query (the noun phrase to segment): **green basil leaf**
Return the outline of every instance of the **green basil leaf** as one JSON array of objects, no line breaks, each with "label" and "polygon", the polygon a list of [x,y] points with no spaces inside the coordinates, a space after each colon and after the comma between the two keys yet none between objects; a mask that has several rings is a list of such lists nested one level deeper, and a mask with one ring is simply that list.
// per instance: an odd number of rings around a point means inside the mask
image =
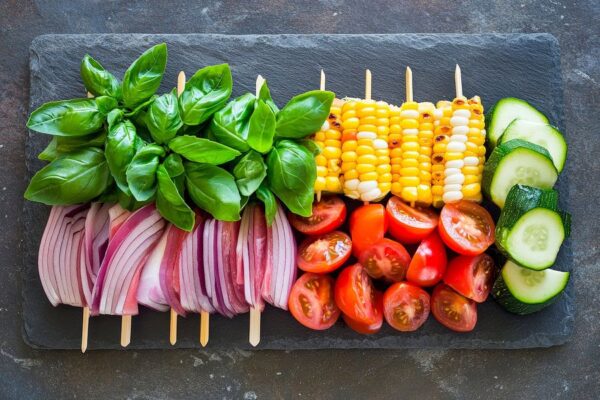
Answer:
[{"label": "green basil leaf", "polygon": [[156,192],[156,172],[160,162],[160,157],[165,156],[165,151],[162,147],[155,144],[148,144],[139,149],[131,161],[126,172],[126,177],[129,188],[134,198],[138,201],[146,201],[152,198]]},{"label": "green basil leaf", "polygon": [[275,115],[269,106],[263,101],[259,99],[256,102],[255,108],[250,119],[247,140],[248,145],[253,149],[261,153],[266,153],[271,149],[275,132],[275,126],[276,124]]},{"label": "green basil leaf", "polygon": [[161,215],[167,220],[179,228],[188,231],[192,231],[195,221],[195,213],[186,203],[164,165],[160,165],[156,172],[158,183],[158,188],[156,198],[156,206]]},{"label": "green basil leaf", "polygon": [[124,120],[113,125],[109,125],[109,130],[106,141],[106,158],[112,175],[117,185],[121,191],[129,194],[129,187],[126,173],[130,164],[142,143],[141,139],[137,136],[134,124],[128,120]]},{"label": "green basil leaf", "polygon": [[250,148],[246,141],[248,134],[250,118],[254,110],[255,96],[250,93],[246,93],[230,102],[213,116],[209,130],[211,135],[219,142],[242,152],[247,152]]},{"label": "green basil leaf", "polygon": [[171,93],[167,93],[155,99],[149,107],[145,116],[146,125],[156,143],[161,144],[166,143],[170,140],[175,137],[179,129],[183,125],[179,113],[177,96]]},{"label": "green basil leaf", "polygon": [[104,115],[100,112],[94,99],[85,98],[51,102],[46,103],[31,113],[27,125],[28,128],[41,133],[59,136],[84,136],[96,132],[102,127],[104,120]]},{"label": "green basil leaf", "polygon": [[124,114],[123,110],[119,109],[113,109],[107,116],[107,122],[108,126],[111,126],[123,120],[124,116]]},{"label": "green basil leaf", "polygon": [[255,192],[263,181],[267,174],[267,168],[261,155],[254,151],[250,151],[239,160],[233,170],[233,174],[236,180],[236,183],[241,194],[245,196],[249,196]]},{"label": "green basil leaf", "polygon": [[179,99],[180,114],[184,124],[189,125],[197,125],[205,121],[217,111],[222,108],[231,94],[233,85],[231,72],[228,64],[219,64],[221,65],[208,66],[197,71],[187,83]]},{"label": "green basil leaf", "polygon": [[102,203],[117,203],[119,200],[119,191],[116,185],[111,184],[111,185],[107,187],[103,193],[97,198],[94,200]]},{"label": "green basil leaf", "polygon": [[168,173],[171,178],[174,178],[184,174],[185,170],[183,164],[182,158],[176,153],[171,153],[164,160],[163,164]]},{"label": "green basil leaf", "polygon": [[297,143],[302,145],[303,146],[310,152],[315,156],[319,155],[321,152],[321,150],[312,139],[303,139],[298,141],[297,142]]},{"label": "green basil leaf", "polygon": [[111,182],[110,172],[103,151],[97,148],[85,148],[56,159],[36,173],[32,179],[24,195],[26,199],[50,205],[65,205],[89,202],[104,192]]},{"label": "green basil leaf", "polygon": [[141,56],[132,63],[125,73],[122,84],[122,94],[124,105],[130,109],[134,109],[136,106],[150,98],[158,89],[162,80],[167,60],[167,47],[165,43],[161,43],[152,47],[144,52]]},{"label": "green basil leaf", "polygon": [[291,99],[281,111],[277,114],[277,124],[276,133],[278,137],[287,138],[303,138],[319,130],[329,115],[331,106],[335,96],[333,92],[316,90],[303,93]]},{"label": "green basil leaf", "polygon": [[101,131],[101,132],[89,135],[73,137],[61,136],[54,136],[44,151],[38,155],[39,160],[51,161],[63,155],[88,147],[95,147],[102,148],[104,147],[107,135],[105,131]]},{"label": "green basil leaf", "polygon": [[145,123],[146,109],[147,109],[149,105],[153,103],[155,99],[159,97],[158,95],[154,95],[145,101],[141,103],[132,110],[128,112],[124,113],[125,117],[132,118],[138,117],[138,119],[139,119]]},{"label": "green basil leaf", "polygon": [[203,138],[184,135],[186,136],[177,136],[168,143],[169,148],[176,153],[191,161],[202,163],[206,163],[214,165],[219,165],[231,161],[241,154],[239,151],[219,143]]},{"label": "green basil leaf", "polygon": [[208,164],[203,164],[191,162],[185,163],[186,177],[186,188],[192,200],[197,206],[211,214],[214,218],[225,221],[236,221],[240,219],[241,202],[241,198],[235,182],[234,177],[225,170],[219,167]]},{"label": "green basil leaf", "polygon": [[115,98],[107,96],[101,96],[94,98],[94,99],[97,105],[99,111],[104,115],[108,115],[110,112],[118,107],[118,102]]},{"label": "green basil leaf", "polygon": [[134,211],[142,207],[147,204],[151,203],[155,199],[151,198],[149,200],[143,201],[137,201],[132,195],[125,193],[121,191],[118,188],[116,189],[118,201],[121,207],[130,211]]},{"label": "green basil leaf", "polygon": [[269,187],[274,193],[287,207],[293,213],[302,216],[307,217],[311,216],[313,199],[314,194],[313,190],[316,177],[316,166],[314,156],[305,147],[288,140],[282,140],[270,151],[267,157],[268,176],[267,178]]},{"label": "green basil leaf", "polygon": [[271,96],[271,94],[266,81],[265,80],[259,92],[259,96],[258,98],[266,103],[271,109],[276,116],[279,111],[278,107],[273,100]]},{"label": "green basil leaf", "polygon": [[58,142],[56,136],[54,136],[47,146],[42,152],[38,154],[38,159],[45,161],[52,161],[59,157],[60,152],[59,154],[57,147]]},{"label": "green basil leaf", "polygon": [[90,56],[86,54],[82,60],[80,68],[80,74],[85,86],[86,90],[95,96],[109,96],[119,99],[121,96],[121,88],[120,83],[114,75],[104,69],[101,64]]},{"label": "green basil leaf", "polygon": [[277,212],[277,204],[276,199],[274,195],[270,189],[263,185],[261,185],[256,192],[258,199],[262,201],[264,205],[265,209],[265,215],[268,226],[271,226],[274,220],[275,216]]}]

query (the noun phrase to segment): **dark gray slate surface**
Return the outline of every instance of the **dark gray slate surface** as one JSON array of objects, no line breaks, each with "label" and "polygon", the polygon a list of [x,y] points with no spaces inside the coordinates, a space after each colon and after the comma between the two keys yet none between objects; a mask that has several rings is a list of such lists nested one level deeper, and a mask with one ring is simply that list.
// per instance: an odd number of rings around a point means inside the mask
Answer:
[{"label": "dark gray slate surface", "polygon": [[[343,96],[361,97],[363,90],[364,69],[368,67],[373,71],[373,97],[401,104],[404,91],[403,70],[409,64],[414,72],[415,99],[420,100],[435,100],[454,97],[453,69],[456,62],[462,66],[465,96],[480,95],[488,107],[501,97],[516,96],[529,100],[547,114],[552,122],[563,127],[563,113],[559,50],[556,39],[546,34],[530,35],[347,35],[325,36],[121,35],[50,35],[36,38],[31,47],[31,109],[47,101],[80,96],[84,90],[79,77],[79,59],[88,52],[107,68],[120,76],[132,60],[150,45],[163,41],[168,43],[169,60],[162,90],[167,90],[174,86],[177,72],[182,69],[190,76],[196,69],[208,64],[227,62],[232,66],[234,78],[234,96],[252,88],[257,72],[268,79],[276,101],[282,105],[293,94],[317,87],[319,70],[323,68],[327,74],[327,88]],[[298,324],[286,313],[270,308],[263,315],[262,339],[259,348],[277,349],[348,348],[505,348],[544,347],[564,343],[573,330],[573,286],[569,285],[566,295],[556,304],[540,313],[525,317],[515,316],[503,311],[491,300],[479,307],[479,320],[475,330],[468,334],[458,334],[448,331],[431,318],[421,330],[410,334],[401,334],[387,327],[376,336],[366,337],[355,334],[341,324],[324,332],[309,331]],[[24,219],[25,229],[23,308],[25,340],[36,348],[80,348],[80,310],[67,307],[52,308],[43,294],[37,273],[36,261],[38,244],[48,212],[48,207],[26,202]],[[134,319],[131,348],[168,348],[168,315],[147,311]],[[210,349],[248,348],[247,339],[248,320],[246,315],[230,320],[215,316],[211,320]],[[114,317],[92,318],[90,329],[90,349],[118,348],[119,319]],[[198,318],[193,316],[180,321],[178,347],[197,347]],[[46,136],[30,132],[27,148],[29,176],[43,164],[34,158],[50,139]],[[560,269],[572,269],[572,260],[569,242],[561,253],[557,264]],[[561,201],[566,208],[567,181],[563,176],[558,186],[563,194]]]}]

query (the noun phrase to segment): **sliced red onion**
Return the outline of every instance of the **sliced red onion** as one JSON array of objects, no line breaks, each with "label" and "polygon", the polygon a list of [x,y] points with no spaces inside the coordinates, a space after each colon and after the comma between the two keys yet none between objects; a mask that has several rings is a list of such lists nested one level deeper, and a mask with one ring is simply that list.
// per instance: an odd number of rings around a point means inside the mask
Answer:
[{"label": "sliced red onion", "polygon": [[99,269],[107,249],[109,237],[109,210],[113,204],[92,203],[86,217],[85,224],[85,230],[81,263],[80,276],[86,306],[89,306],[92,302],[92,293]]},{"label": "sliced red onion", "polygon": [[114,234],[109,243],[106,254],[101,266],[93,293],[92,311],[112,315],[134,315],[138,314],[137,292],[142,268],[162,236],[165,222],[156,209],[154,205],[147,205],[132,213]]},{"label": "sliced red onion", "polygon": [[120,227],[127,219],[131,214],[131,212],[123,208],[117,203],[109,209],[110,227],[109,238],[112,238],[116,232]]},{"label": "sliced red onion", "polygon": [[[221,226],[222,237],[221,245],[219,249],[222,254],[221,261],[222,259],[222,269],[225,280],[225,286],[231,310],[236,314],[248,312],[249,308],[245,300],[244,292],[243,275],[239,278],[237,274],[236,251],[240,222],[233,222],[217,221]],[[240,284],[236,283],[241,280]]]},{"label": "sliced red onion", "polygon": [[240,270],[243,274],[244,292],[245,299],[248,304],[261,310],[265,307],[261,294],[267,261],[267,256],[268,234],[265,217],[261,207],[255,204],[249,204],[246,208],[241,219],[236,252],[237,253],[238,273],[238,283]]},{"label": "sliced red onion", "polygon": [[179,266],[182,245],[186,237],[187,232],[180,229],[173,225],[169,225],[166,232],[168,237],[164,254],[161,262],[160,271],[160,284],[168,304],[174,310],[180,315],[185,316],[187,311],[182,307],[179,299],[180,295]]},{"label": "sliced red onion", "polygon": [[160,281],[160,273],[161,263],[164,256],[168,238],[166,229],[160,240],[154,248],[151,254],[147,260],[141,272],[137,296],[138,303],[158,311],[167,311],[169,308],[167,300],[163,292]]},{"label": "sliced red onion", "polygon": [[56,206],[52,208],[40,245],[38,260],[39,273],[42,285],[48,298],[53,305],[64,304],[80,307],[84,306],[85,302],[80,275],[84,237],[85,221],[89,205],[76,205],[65,207]]}]

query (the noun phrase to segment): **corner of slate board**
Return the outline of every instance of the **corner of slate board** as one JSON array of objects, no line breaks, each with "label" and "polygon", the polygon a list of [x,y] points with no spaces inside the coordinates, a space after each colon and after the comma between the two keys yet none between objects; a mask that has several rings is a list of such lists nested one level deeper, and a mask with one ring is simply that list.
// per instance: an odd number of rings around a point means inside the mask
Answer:
[{"label": "corner of slate board", "polygon": [[[495,34],[473,35],[447,34],[341,35],[261,35],[235,36],[211,34],[169,35],[43,35],[34,39],[31,46],[31,76],[30,109],[35,108],[46,101],[83,96],[85,91],[79,77],[79,63],[84,54],[89,53],[120,78],[130,63],[149,46],[165,41],[169,47],[169,61],[160,91],[164,92],[174,87],[179,69],[191,74],[205,65],[224,62],[231,63],[234,80],[234,97],[252,89],[258,72],[268,79],[275,101],[282,106],[294,94],[318,87],[319,72],[322,67],[327,74],[327,88],[345,97],[361,97],[364,86],[364,68],[370,68],[373,74],[373,96],[399,105],[403,100],[404,86],[403,68],[409,64],[413,71],[415,97],[419,100],[451,99],[454,93],[453,72],[455,63],[461,64],[465,95],[480,95],[488,108],[500,98],[514,95],[528,100],[548,116],[554,124],[564,129],[559,47],[556,38],[548,34]],[[518,316],[507,313],[491,300],[479,306],[479,321],[474,331],[466,334],[456,334],[444,328],[431,317],[420,331],[406,334],[398,333],[387,326],[376,336],[361,336],[344,327],[342,322],[325,332],[315,332],[302,327],[286,312],[268,307],[263,315],[260,349],[377,348],[516,348],[547,347],[565,343],[572,333],[574,316],[574,291],[572,281],[560,300],[549,308],[531,316]],[[24,207],[23,311],[25,343],[37,348],[78,349],[80,345],[81,310],[67,306],[52,307],[44,295],[37,273],[37,250],[50,208],[26,201]],[[168,342],[168,314],[141,310],[141,315],[133,319],[131,349],[171,348]],[[250,348],[247,340],[249,316],[243,315],[231,320],[217,316],[211,317],[211,336],[207,349]],[[118,349],[120,317],[92,317],[90,324],[89,349]],[[26,148],[27,180],[44,164],[35,158],[50,139],[45,135],[29,133]],[[178,348],[198,347],[198,316],[192,315],[179,321]],[[557,268],[570,270],[572,266],[571,240],[567,240],[559,255]],[[568,178],[562,175],[558,184],[561,206],[567,210]]]}]

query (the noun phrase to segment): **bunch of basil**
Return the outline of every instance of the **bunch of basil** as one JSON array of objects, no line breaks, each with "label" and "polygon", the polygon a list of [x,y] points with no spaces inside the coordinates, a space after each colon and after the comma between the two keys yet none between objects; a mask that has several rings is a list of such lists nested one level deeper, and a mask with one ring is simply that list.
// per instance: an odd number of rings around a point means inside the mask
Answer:
[{"label": "bunch of basil", "polygon": [[64,205],[98,201],[118,201],[122,206],[131,210],[153,201],[164,218],[183,229],[190,231],[196,223],[192,203],[218,219],[228,221],[238,220],[242,209],[253,195],[264,203],[269,222],[275,216],[275,195],[295,214],[310,216],[316,170],[314,155],[318,150],[305,137],[318,130],[328,116],[334,93],[322,91],[311,91],[292,98],[281,111],[272,100],[266,81],[257,96],[248,93],[227,103],[232,91],[232,77],[228,64],[210,66],[197,70],[178,97],[176,89],[160,96],[156,95],[164,74],[167,58],[167,49],[164,43],[150,48],[130,65],[121,82],[87,54],[81,62],[81,75],[86,88],[94,97],[45,103],[32,113],[27,124],[29,129],[54,136],[39,158],[50,162],[33,177],[25,193],[27,199],[50,205]]}]

